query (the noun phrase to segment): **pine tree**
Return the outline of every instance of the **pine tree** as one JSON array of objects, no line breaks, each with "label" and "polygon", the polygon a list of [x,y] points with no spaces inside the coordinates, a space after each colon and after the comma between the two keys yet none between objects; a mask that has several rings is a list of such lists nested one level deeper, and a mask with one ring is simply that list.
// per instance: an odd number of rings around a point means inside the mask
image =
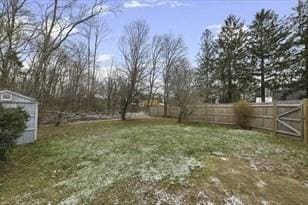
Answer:
[{"label": "pine tree", "polygon": [[247,93],[248,85],[251,79],[251,73],[249,67],[247,64],[247,52],[248,36],[245,30],[244,23],[240,19],[233,15],[229,15],[226,20],[219,35],[218,43],[219,49],[219,60],[218,65],[220,80],[222,87],[222,102],[233,102],[239,99],[241,94]]},{"label": "pine tree", "polygon": [[217,57],[217,42],[215,41],[211,31],[207,28],[203,33],[201,39],[201,46],[200,51],[197,57],[197,59],[198,67],[196,75],[197,79],[197,86],[199,91],[199,95],[204,99],[204,102],[209,102],[209,95],[211,94],[213,81],[215,80],[215,72],[214,74],[215,61]]},{"label": "pine tree", "polygon": [[252,23],[250,27],[250,33],[249,43],[251,58],[251,62],[254,69],[254,77],[260,86],[260,93],[262,102],[265,102],[265,93],[266,89],[277,90],[281,87],[284,82],[282,78],[286,72],[288,59],[288,47],[287,40],[288,32],[284,28],[281,22],[279,21],[278,16],[274,11],[270,10],[266,10],[262,9],[260,12],[256,13],[255,18]]},{"label": "pine tree", "polygon": [[298,89],[304,89],[305,91],[305,96],[308,97],[308,0],[299,0],[298,3],[297,7],[295,9],[295,13],[292,17],[294,28],[295,33],[294,34],[294,50],[296,51],[296,55],[297,69],[293,71],[295,72],[298,77],[297,81],[294,86]]}]

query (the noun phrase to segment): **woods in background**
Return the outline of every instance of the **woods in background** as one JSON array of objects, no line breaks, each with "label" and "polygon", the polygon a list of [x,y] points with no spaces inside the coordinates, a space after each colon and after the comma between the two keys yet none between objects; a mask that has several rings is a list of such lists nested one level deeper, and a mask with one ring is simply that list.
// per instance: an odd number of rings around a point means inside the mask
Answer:
[{"label": "woods in background", "polygon": [[300,0],[292,15],[281,18],[272,10],[262,10],[255,14],[255,18],[249,25],[245,25],[243,20],[234,15],[229,15],[225,20],[217,36],[207,29],[202,33],[200,51],[197,57],[197,68],[193,68],[187,57],[187,49],[182,38],[171,33],[165,34],[151,34],[150,28],[145,21],[135,21],[125,26],[118,45],[121,56],[111,62],[110,69],[103,71],[99,70],[98,49],[104,42],[104,38],[109,32],[103,15],[114,11],[118,8],[114,1],[100,0],[87,1],[77,0],[51,0],[42,2],[37,0],[0,0],[0,89],[10,89],[38,99],[40,103],[40,110],[76,111],[102,111],[110,114],[121,113],[124,120],[129,108],[138,105],[151,106],[155,100],[163,103],[165,117],[167,113],[168,105],[175,104],[179,106],[185,116],[188,104],[195,102],[213,102],[230,103],[243,99],[255,101],[258,96],[264,103],[268,90],[273,96],[280,91],[284,96],[299,90],[305,91],[303,97],[308,97],[308,0]]},{"label": "woods in background", "polygon": [[88,109],[93,106],[92,102],[98,86],[96,70],[97,70],[97,48],[105,34],[106,27],[102,18],[102,15],[113,10],[113,5],[105,0],[96,0],[88,2],[81,1],[63,0],[38,1],[34,0],[0,0],[0,89],[10,89],[34,97],[39,100],[42,109],[50,107],[56,108],[60,110],[66,109],[77,110],[81,108]]},{"label": "woods in background", "polygon": [[203,34],[201,40],[201,48],[198,57],[198,68],[197,75],[199,91],[199,95],[206,102],[210,102],[217,101],[227,103],[234,102],[243,99],[254,101],[256,97],[261,97],[261,101],[265,103],[266,91],[270,92],[273,97],[280,91],[284,97],[293,92],[304,91],[302,97],[308,97],[308,8],[308,0],[300,0],[292,15],[287,17],[281,18],[272,10],[262,10],[256,13],[254,19],[250,25],[246,26],[241,19],[233,15],[228,16],[223,25],[219,34],[216,38],[210,30],[206,29]]}]

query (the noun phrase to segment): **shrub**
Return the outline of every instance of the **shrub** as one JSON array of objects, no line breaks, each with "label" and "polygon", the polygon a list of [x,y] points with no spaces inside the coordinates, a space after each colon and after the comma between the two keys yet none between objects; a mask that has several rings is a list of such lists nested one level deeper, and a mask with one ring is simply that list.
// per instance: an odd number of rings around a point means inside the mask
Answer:
[{"label": "shrub", "polygon": [[250,129],[250,117],[253,113],[253,110],[251,106],[245,101],[242,100],[235,103],[234,102],[233,109],[236,116],[236,122],[241,128],[246,129]]},{"label": "shrub", "polygon": [[21,107],[15,108],[4,108],[4,107],[0,105],[0,160],[4,161],[7,157],[7,155],[12,148],[15,144],[18,137],[20,137],[26,127],[26,124],[28,117],[27,113],[20,108]]}]

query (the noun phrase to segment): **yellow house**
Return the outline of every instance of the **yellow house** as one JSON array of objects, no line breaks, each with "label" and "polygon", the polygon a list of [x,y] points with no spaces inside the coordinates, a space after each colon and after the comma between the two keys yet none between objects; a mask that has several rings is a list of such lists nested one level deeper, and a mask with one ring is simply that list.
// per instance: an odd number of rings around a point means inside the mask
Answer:
[{"label": "yellow house", "polygon": [[[162,101],[158,98],[153,98],[150,103],[150,106],[160,106],[161,102]],[[147,106],[148,101],[147,100],[143,100],[140,104],[140,106],[144,107]]]}]

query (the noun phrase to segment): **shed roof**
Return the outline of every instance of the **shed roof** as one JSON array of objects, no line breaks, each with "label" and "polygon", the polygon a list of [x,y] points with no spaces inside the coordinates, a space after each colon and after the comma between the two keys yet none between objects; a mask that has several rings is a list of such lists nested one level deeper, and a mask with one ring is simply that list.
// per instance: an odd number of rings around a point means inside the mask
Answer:
[{"label": "shed roof", "polygon": [[33,98],[25,96],[21,94],[8,90],[2,90],[1,92],[0,90],[0,94],[5,93],[9,93],[13,95],[17,96],[21,98],[23,98],[30,101],[35,101],[36,103],[37,100]]}]

